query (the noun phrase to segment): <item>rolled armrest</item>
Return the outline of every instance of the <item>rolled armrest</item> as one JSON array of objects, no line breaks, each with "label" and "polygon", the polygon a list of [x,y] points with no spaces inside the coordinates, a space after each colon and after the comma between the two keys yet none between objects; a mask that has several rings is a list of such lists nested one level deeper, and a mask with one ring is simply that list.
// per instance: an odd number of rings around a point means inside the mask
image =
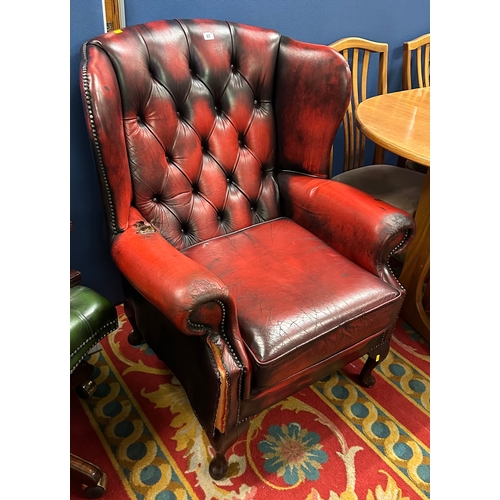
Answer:
[{"label": "rolled armrest", "polygon": [[183,333],[197,335],[205,333],[200,323],[203,310],[207,310],[208,327],[217,322],[218,316],[212,304],[219,302],[227,302],[229,298],[229,291],[226,285],[210,271],[184,255],[164,239],[159,232],[147,224],[137,211],[132,208],[127,229],[115,237],[112,243],[111,254],[121,273],[144,297],[156,307]]},{"label": "rolled armrest", "polygon": [[404,250],[413,237],[415,229],[415,222],[409,214],[348,185],[329,179],[324,179],[288,172],[280,172],[278,179],[285,214],[323,240],[345,257],[388,282],[394,283],[395,279],[388,265],[389,257]]},{"label": "rolled armrest", "polygon": [[200,265],[175,248],[163,238],[158,230],[148,224],[135,209],[131,207],[127,229],[113,238],[111,253],[120,271],[129,283],[173,323],[180,332],[190,335],[203,335],[208,334],[205,340],[212,353],[220,385],[216,406],[216,413],[210,425],[224,432],[227,425],[236,425],[239,405],[231,405],[229,401],[235,401],[241,398],[240,387],[247,395],[250,385],[250,365],[239,330],[236,318],[236,306],[227,286],[208,269]]}]

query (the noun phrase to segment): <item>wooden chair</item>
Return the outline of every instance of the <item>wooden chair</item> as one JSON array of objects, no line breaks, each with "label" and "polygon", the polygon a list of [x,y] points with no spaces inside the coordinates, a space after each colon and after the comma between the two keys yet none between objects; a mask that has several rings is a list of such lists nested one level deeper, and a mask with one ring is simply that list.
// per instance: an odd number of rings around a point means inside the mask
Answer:
[{"label": "wooden chair", "polygon": [[[388,44],[376,42],[356,37],[347,37],[328,45],[342,54],[349,64],[352,76],[352,90],[351,101],[346,112],[343,122],[344,132],[344,153],[343,172],[354,169],[364,165],[366,138],[361,132],[356,125],[355,112],[359,103],[367,98],[367,91],[370,59],[372,55],[378,59],[378,70],[377,91],[378,95],[387,93]],[[375,149],[373,163],[382,163],[384,158],[384,149],[375,144]]]},{"label": "wooden chair", "polygon": [[[402,80],[402,86],[403,90],[409,90],[413,88],[421,88],[430,86],[430,34],[424,34],[410,41],[404,42],[403,47]],[[398,165],[424,173],[427,171],[427,167],[403,158],[398,158]],[[415,82],[415,87],[411,84]]]},{"label": "wooden chair", "polygon": [[[409,90],[413,88],[421,88],[430,86],[430,33],[420,36],[403,44],[402,85],[403,90]],[[425,311],[430,317],[430,277],[428,273],[425,279],[424,293],[422,303]],[[419,172],[426,173],[427,167],[406,159],[404,162],[405,167]],[[415,82],[416,86],[412,86],[413,82]]]},{"label": "wooden chair", "polygon": [[412,84],[414,80],[413,76],[416,75],[416,80],[419,88],[430,86],[430,34],[425,34],[410,41],[404,42],[403,47],[403,57],[402,86],[403,90],[408,90],[414,88]]},{"label": "wooden chair", "polygon": [[[329,46],[342,54],[349,64],[352,77],[352,90],[351,101],[345,114],[343,122],[344,134],[344,151],[343,172],[333,177],[334,180],[348,184],[390,204],[406,211],[413,216],[415,214],[425,178],[424,174],[408,169],[400,168],[395,165],[383,164],[385,152],[382,147],[375,145],[373,164],[365,165],[365,156],[366,138],[357,127],[355,113],[358,105],[364,100],[370,97],[387,93],[388,44],[369,40],[357,37],[347,37],[330,44]],[[369,85],[376,79],[376,93],[369,91]],[[370,59],[376,59],[370,63]]]}]

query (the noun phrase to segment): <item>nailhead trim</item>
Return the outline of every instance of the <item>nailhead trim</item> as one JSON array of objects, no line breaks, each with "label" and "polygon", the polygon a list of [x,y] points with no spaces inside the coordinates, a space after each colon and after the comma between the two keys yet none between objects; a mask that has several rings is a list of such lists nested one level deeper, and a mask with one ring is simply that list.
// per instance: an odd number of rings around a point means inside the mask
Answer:
[{"label": "nailhead trim", "polygon": [[83,47],[83,53],[84,63],[82,67],[82,76],[84,92],[85,102],[88,113],[92,139],[96,154],[98,167],[104,186],[108,204],[109,206],[109,214],[111,221],[111,227],[115,236],[119,232],[116,219],[116,215],[106,172],[104,168],[101,149],[97,137],[97,132],[95,124],[89,87],[89,81],[87,69],[87,48],[88,42],[86,42]]},{"label": "nailhead trim", "polygon": [[242,399],[242,381],[244,373],[244,368],[242,363],[239,359],[237,355],[226,334],[225,323],[226,316],[226,312],[225,307],[222,301],[216,300],[222,309],[221,331],[221,335],[225,341],[228,348],[235,362],[240,370],[241,374],[239,378],[238,385],[238,402],[237,421],[237,425],[241,423],[240,417],[240,413],[241,409],[240,402]]},{"label": "nailhead trim", "polygon": [[203,330],[205,329],[205,325],[197,323],[192,322],[188,316],[187,322],[189,326],[193,329],[199,330]]},{"label": "nailhead trim", "polygon": [[390,264],[390,259],[401,246],[407,242],[409,231],[407,230],[406,229],[404,239],[389,253],[387,260],[387,266],[393,277],[402,289],[406,291],[404,287],[395,275],[393,270]]},{"label": "nailhead trim", "polygon": [[[403,239],[389,254],[387,261],[387,266],[393,277],[402,289],[404,291],[406,291],[404,287],[395,275],[390,264],[390,257],[394,255],[398,248],[399,248],[407,241],[409,232],[410,231],[406,230],[405,235]],[[375,346],[369,351],[370,353],[383,345],[391,341],[393,331],[394,331],[396,325],[395,322],[390,331],[388,329],[383,333],[381,342]],[[398,318],[404,301],[401,302],[396,318]],[[390,334],[386,339],[388,333]]]},{"label": "nailhead trim", "polygon": [[[220,326],[221,335],[226,344],[229,351],[236,364],[244,375],[245,371],[242,363],[238,357],[226,334],[225,329],[226,311],[224,303],[216,298],[215,302],[221,307],[222,311],[222,318]],[[239,402],[242,398],[242,375],[239,378],[238,396],[239,400],[238,402],[237,423],[238,424],[246,420],[240,420],[240,406]],[[193,329],[204,330],[205,326],[201,324],[192,322],[188,317],[188,323]]]},{"label": "nailhead trim", "polygon": [[390,338],[385,338],[387,333],[387,329],[383,334],[381,342],[369,350],[370,353],[375,350],[387,343],[390,342]]},{"label": "nailhead trim", "polygon": [[[88,350],[92,349],[96,345],[100,342],[99,341],[106,337],[107,333],[101,334],[102,331],[106,329],[110,326],[114,329],[118,328],[118,320],[112,320],[104,325],[93,333],[90,337],[86,339],[83,343],[70,354],[70,359],[76,354],[77,354],[80,349],[91,342],[94,342],[88,348]],[[71,375],[83,360],[85,354],[83,354],[81,358],[74,367],[70,371]]]}]

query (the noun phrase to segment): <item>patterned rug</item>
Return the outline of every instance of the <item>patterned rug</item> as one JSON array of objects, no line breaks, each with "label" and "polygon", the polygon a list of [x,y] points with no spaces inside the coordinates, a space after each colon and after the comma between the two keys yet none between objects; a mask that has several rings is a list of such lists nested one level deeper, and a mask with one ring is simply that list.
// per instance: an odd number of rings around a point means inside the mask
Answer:
[{"label": "patterned rug", "polygon": [[[132,347],[128,344],[127,336],[131,329],[122,307],[118,305],[120,328],[101,342],[102,349],[90,357],[98,390],[84,401],[71,393],[71,452],[101,466],[108,476],[108,488],[102,499],[194,500],[199,499],[262,500],[409,500],[430,498],[429,346],[410,326],[399,320],[389,355],[375,371],[377,382],[373,388],[365,389],[354,382],[363,364],[363,358],[254,417],[248,430],[228,452],[229,469],[225,480],[213,481],[207,472],[211,458],[209,442],[193,414],[184,391],[174,376],[147,346]],[[71,500],[85,499],[81,486],[72,481]]]}]

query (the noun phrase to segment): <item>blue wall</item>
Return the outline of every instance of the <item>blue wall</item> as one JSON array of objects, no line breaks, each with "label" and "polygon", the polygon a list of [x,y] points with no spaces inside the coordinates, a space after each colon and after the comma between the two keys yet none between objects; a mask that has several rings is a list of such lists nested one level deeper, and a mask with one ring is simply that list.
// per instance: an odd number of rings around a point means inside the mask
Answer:
[{"label": "blue wall", "polygon": [[[274,29],[285,35],[307,42],[327,44],[346,36],[358,36],[389,43],[389,91],[401,90],[402,43],[430,31],[430,0],[206,0],[125,0],[125,13],[127,26],[156,19],[197,17],[220,19],[245,23]],[[71,61],[71,189],[70,216],[73,223],[73,231],[71,235],[71,265],[82,272],[85,284],[96,289],[116,303],[122,301],[121,286],[118,273],[110,259],[107,244],[107,239],[94,164],[84,122],[78,79],[80,47],[86,40],[103,32],[103,18],[101,10],[101,0],[71,0],[71,24],[70,39]],[[393,163],[392,156],[385,160]]]},{"label": "blue wall", "polygon": [[104,25],[101,0],[71,0],[70,21],[70,117],[70,218],[73,224],[73,230],[70,235],[70,266],[81,271],[84,284],[93,288],[106,296],[116,304],[122,301],[121,283],[118,272],[110,258],[107,243],[107,237],[96,171],[84,118],[82,101],[79,84],[80,50],[83,43],[92,37],[103,33]]}]

